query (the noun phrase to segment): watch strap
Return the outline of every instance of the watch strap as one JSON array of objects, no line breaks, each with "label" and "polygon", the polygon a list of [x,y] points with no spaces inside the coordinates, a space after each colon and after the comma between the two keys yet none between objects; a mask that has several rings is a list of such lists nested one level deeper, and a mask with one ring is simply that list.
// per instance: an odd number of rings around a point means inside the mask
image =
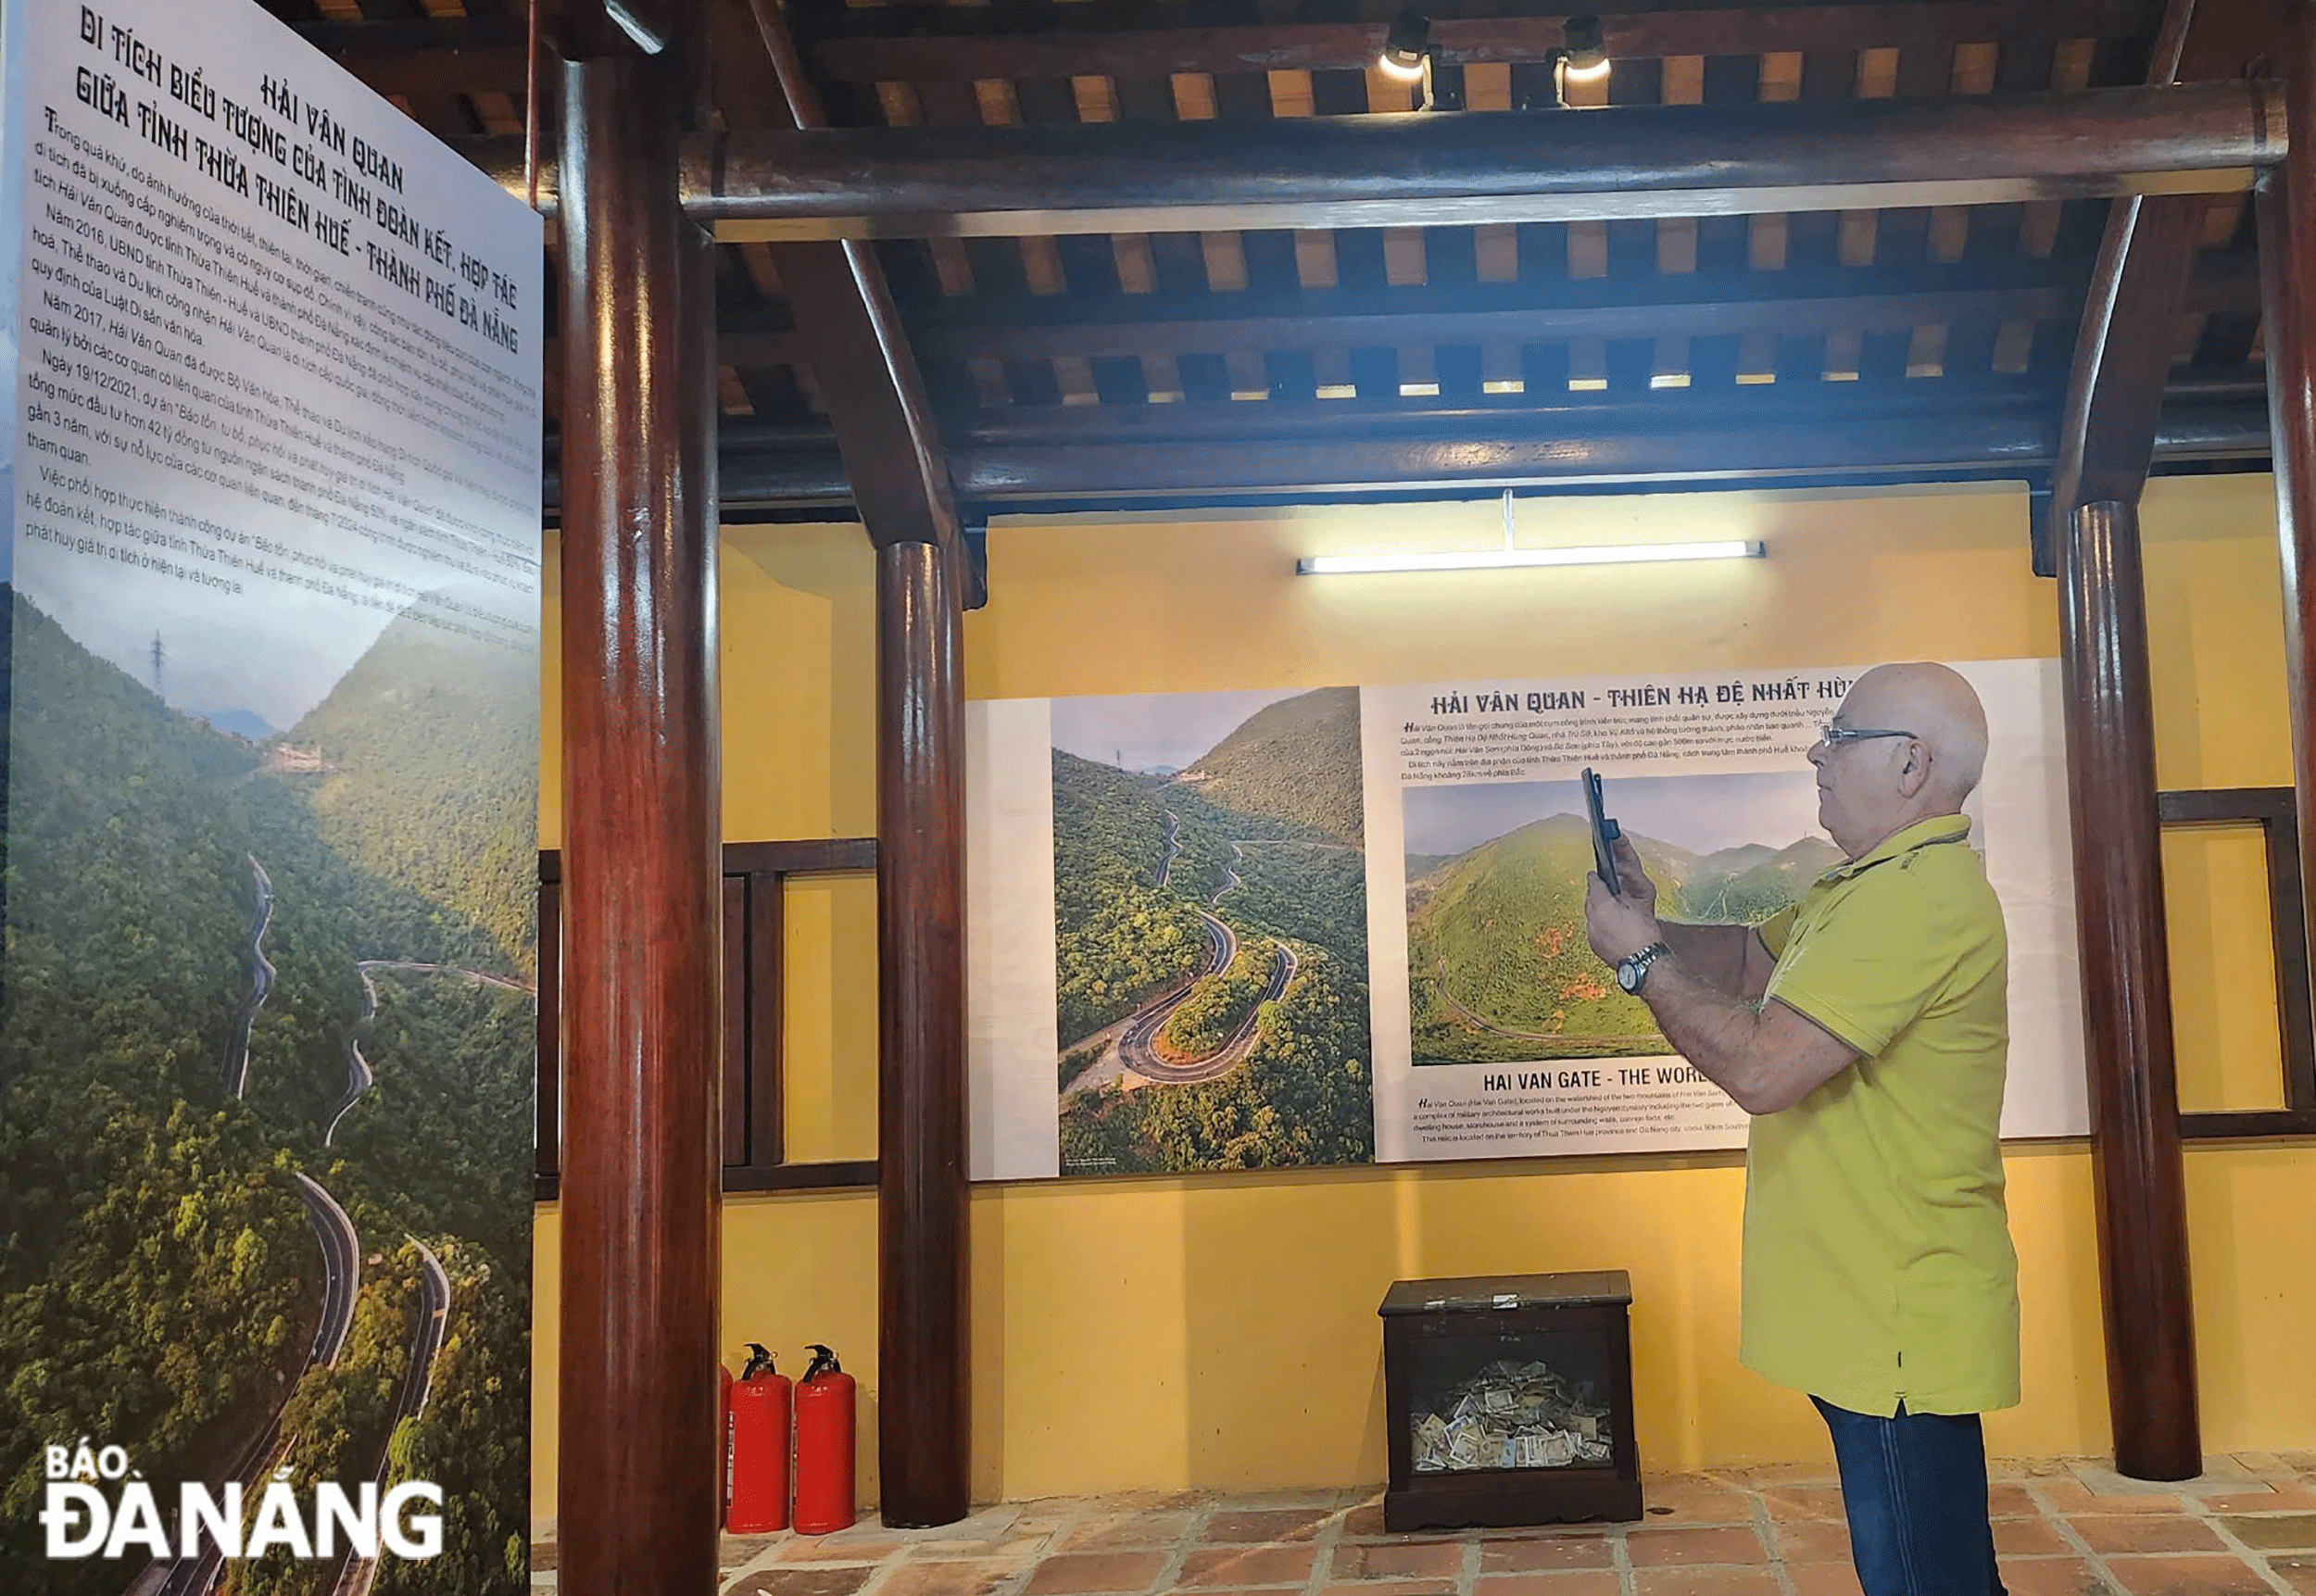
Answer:
[{"label": "watch strap", "polygon": [[1635,993],[1640,991],[1653,964],[1659,959],[1669,955],[1671,950],[1666,942],[1658,940],[1645,947],[1634,954],[1628,961],[1634,967],[1635,978],[1632,989]]}]

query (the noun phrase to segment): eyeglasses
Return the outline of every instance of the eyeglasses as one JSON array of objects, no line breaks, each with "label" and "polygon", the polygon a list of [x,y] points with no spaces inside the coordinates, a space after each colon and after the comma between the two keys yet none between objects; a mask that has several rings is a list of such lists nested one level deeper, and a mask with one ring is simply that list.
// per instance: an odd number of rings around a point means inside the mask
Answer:
[{"label": "eyeglasses", "polygon": [[1894,738],[1920,740],[1919,734],[1905,730],[1848,727],[1827,722],[1819,727],[1820,740],[1831,748],[1857,741]]}]

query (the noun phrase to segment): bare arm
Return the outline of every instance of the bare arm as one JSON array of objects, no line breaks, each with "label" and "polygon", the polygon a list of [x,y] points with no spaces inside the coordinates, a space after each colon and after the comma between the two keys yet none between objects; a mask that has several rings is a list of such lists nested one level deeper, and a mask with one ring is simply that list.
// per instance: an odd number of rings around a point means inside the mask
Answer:
[{"label": "bare arm", "polygon": [[1764,995],[1774,964],[1754,926],[1736,924],[1697,924],[1660,921],[1664,940],[1693,975],[1722,994],[1749,1002],[1758,1002]]},{"label": "bare arm", "polygon": [[1677,949],[1670,957],[1660,957],[1648,971],[1641,994],[1671,1046],[1750,1114],[1768,1114],[1788,1109],[1852,1063],[1857,1056],[1851,1047],[1782,1002],[1772,1000],[1758,1007],[1720,991],[1689,969]]},{"label": "bare arm", "polygon": [[1640,993],[1671,1046],[1750,1114],[1768,1114],[1790,1108],[1859,1056],[1850,1046],[1781,1001],[1762,1001],[1774,962],[1752,927],[1667,925],[1655,917],[1655,892],[1630,843],[1620,839],[1614,845],[1621,894],[1612,896],[1597,875],[1588,881],[1588,936],[1594,953],[1610,965],[1660,938],[1671,951],[1652,963]]}]

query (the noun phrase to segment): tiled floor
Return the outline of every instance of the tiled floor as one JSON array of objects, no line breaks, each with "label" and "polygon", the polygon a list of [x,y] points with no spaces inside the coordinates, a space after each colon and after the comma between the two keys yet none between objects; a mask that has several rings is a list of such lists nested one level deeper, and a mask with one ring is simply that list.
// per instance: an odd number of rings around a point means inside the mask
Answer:
[{"label": "tiled floor", "polygon": [[[1139,1596],[1149,1591],[1252,1592],[1276,1596],[1856,1596],[1838,1489],[1830,1472],[1791,1467],[1680,1477],[1649,1483],[1646,1518],[1635,1525],[1389,1537],[1375,1490],[1231,1495],[1202,1493],[1044,1500],[987,1508],[960,1524],[929,1531],[888,1531],[872,1521],[828,1538],[726,1538],[724,1596]],[[1992,1504],[2006,1581],[2012,1596],[2224,1596],[2265,1592],[2316,1596],[2316,1454],[2247,1454],[2214,1461],[2207,1478],[2173,1493],[2125,1485],[2091,1465],[2054,1460],[1996,1464]],[[554,1541],[535,1546],[535,1587],[554,1586]]]}]

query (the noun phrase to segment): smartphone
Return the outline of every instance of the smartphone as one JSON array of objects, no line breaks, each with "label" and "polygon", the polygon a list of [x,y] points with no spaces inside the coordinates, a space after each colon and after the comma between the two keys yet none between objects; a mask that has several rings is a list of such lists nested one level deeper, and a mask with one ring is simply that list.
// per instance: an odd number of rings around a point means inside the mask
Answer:
[{"label": "smartphone", "polygon": [[1621,897],[1618,875],[1611,845],[1620,835],[1617,821],[1605,816],[1601,781],[1590,767],[1583,769],[1582,775],[1597,870],[1612,896]]}]

